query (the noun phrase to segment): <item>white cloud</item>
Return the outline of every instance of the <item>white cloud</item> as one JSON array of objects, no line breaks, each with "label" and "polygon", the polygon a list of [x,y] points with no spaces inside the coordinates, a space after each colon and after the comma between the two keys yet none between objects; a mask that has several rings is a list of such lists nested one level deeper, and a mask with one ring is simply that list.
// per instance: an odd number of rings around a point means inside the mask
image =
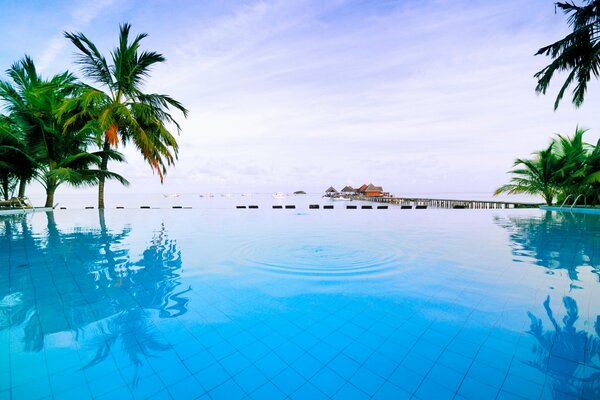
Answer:
[{"label": "white cloud", "polygon": [[[552,132],[572,133],[577,123],[593,128],[588,135],[588,141],[598,140],[595,111],[600,92],[591,92],[585,105],[576,111],[566,101],[557,112],[552,112],[553,92],[546,96],[535,96],[533,74],[549,61],[533,55],[537,49],[566,33],[565,17],[554,14],[552,0],[490,2],[486,1],[371,2],[329,1],[249,1],[236,6],[208,2],[205,9],[192,2],[175,3],[182,8],[171,10],[157,2],[145,8],[144,24],[136,25],[136,7],[122,6],[119,21],[132,20],[134,32],[148,31],[147,47],[167,54],[168,62],[155,70],[148,82],[148,90],[172,94],[190,109],[190,119],[182,121],[181,152],[177,167],[169,171],[163,188],[132,148],[126,151],[130,165],[116,167],[134,181],[134,191],[189,191],[190,186],[215,187],[198,191],[263,191],[304,189],[318,191],[332,183],[351,184],[373,181],[396,193],[458,190],[489,193],[505,181],[513,160],[546,145]],[[89,37],[116,41],[116,25],[100,26],[91,22],[105,11],[116,12],[109,1],[97,7],[80,9],[73,19],[93,30]],[[46,62],[64,65],[64,60],[55,58],[65,44],[49,41]]]}]

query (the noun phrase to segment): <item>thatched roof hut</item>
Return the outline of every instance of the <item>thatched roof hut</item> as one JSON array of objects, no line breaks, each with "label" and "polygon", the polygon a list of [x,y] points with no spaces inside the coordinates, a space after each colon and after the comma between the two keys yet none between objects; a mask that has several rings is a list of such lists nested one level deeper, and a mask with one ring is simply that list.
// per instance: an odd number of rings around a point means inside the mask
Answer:
[{"label": "thatched roof hut", "polygon": [[350,186],[345,186],[341,191],[341,193],[346,194],[352,194],[356,192],[356,190]]},{"label": "thatched roof hut", "polygon": [[324,192],[327,194],[336,194],[339,192],[336,189],[331,186]]},{"label": "thatched roof hut", "polygon": [[368,197],[378,197],[383,196],[383,188],[379,186],[376,186],[372,184],[369,184],[365,190],[365,195]]}]

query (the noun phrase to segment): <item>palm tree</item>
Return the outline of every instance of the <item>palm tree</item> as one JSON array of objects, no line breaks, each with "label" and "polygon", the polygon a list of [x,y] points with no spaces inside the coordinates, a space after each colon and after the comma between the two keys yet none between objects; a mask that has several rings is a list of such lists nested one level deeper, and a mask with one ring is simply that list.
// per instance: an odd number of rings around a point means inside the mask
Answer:
[{"label": "palm tree", "polygon": [[[130,43],[129,36],[131,25],[126,23],[120,26],[119,45],[111,52],[112,65],[108,62],[95,45],[82,33],[67,33],[63,34],[82,52],[77,59],[85,76],[98,84],[98,88],[89,86],[81,96],[66,105],[65,110],[70,111],[76,108],[82,109],[67,121],[66,127],[81,119],[91,118],[93,127],[104,136],[99,138],[105,151],[118,144],[119,140],[125,145],[130,142],[139,150],[152,169],[157,171],[162,184],[166,167],[173,164],[178,155],[178,145],[175,138],[167,128],[167,124],[173,124],[179,134],[181,128],[170,113],[171,108],[181,111],[186,118],[187,111],[182,104],[167,95],[143,93],[142,86],[154,65],[165,61],[164,55],[150,51],[139,52],[140,42],[148,35],[144,33],[137,35]],[[98,208],[104,208],[104,178],[99,179]],[[100,169],[106,172],[109,158],[105,156],[101,159]]]},{"label": "palm tree", "polygon": [[583,0],[584,5],[579,6],[572,2],[557,2],[556,6],[562,10],[568,17],[568,24],[572,27],[573,31],[561,40],[539,49],[536,55],[544,55],[552,57],[552,62],[534,75],[538,80],[536,92],[545,94],[555,73],[560,72],[568,72],[567,77],[557,96],[554,107],[557,108],[567,88],[574,83],[575,87],[572,92],[572,102],[578,107],[583,103],[588,84],[592,76],[596,78],[600,78],[600,0]]},{"label": "palm tree", "polygon": [[495,191],[494,195],[498,195],[502,193],[515,194],[520,194],[541,195],[544,199],[547,205],[551,205],[556,194],[556,179],[557,175],[563,166],[563,161],[555,155],[553,149],[556,142],[552,142],[547,149],[533,153],[537,156],[532,160],[524,159],[517,159],[514,164],[515,167],[520,166],[510,172],[514,175],[511,179],[511,183],[502,186]]},{"label": "palm tree", "polygon": [[82,87],[73,75],[67,72],[53,76],[50,80],[44,80],[38,74],[32,59],[26,56],[15,64],[6,72],[12,81],[0,81],[0,100],[3,100],[12,118],[22,131],[28,158],[34,161],[36,170],[35,177],[46,189],[46,200],[45,207],[53,207],[55,190],[64,182],[75,186],[95,185],[101,177],[116,179],[124,184],[128,183],[125,179],[114,173],[97,168],[103,158],[122,161],[124,156],[113,150],[90,153],[86,149],[95,143],[95,134],[82,120],[65,128],[65,123],[77,110],[59,115],[58,111],[68,99],[80,94]]},{"label": "palm tree", "polygon": [[26,147],[19,129],[17,125],[8,116],[0,115],[0,194],[6,201],[11,197],[15,188],[19,183],[19,192],[18,197],[23,198],[25,194],[25,184],[33,177],[35,170],[35,165],[33,161],[26,153]]}]

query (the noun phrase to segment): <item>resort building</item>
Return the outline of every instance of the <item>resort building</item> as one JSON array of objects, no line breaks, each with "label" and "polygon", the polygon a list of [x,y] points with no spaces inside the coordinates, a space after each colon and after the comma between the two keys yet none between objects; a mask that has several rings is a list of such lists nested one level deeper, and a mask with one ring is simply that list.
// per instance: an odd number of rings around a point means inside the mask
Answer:
[{"label": "resort building", "polygon": [[325,196],[330,197],[332,197],[337,195],[340,193],[332,186],[330,186],[325,192]]},{"label": "resort building", "polygon": [[345,186],[341,191],[342,194],[345,195],[352,195],[356,193],[356,189],[355,189],[350,186]]},{"label": "resort building", "polygon": [[365,193],[364,193],[366,197],[380,197],[384,195],[384,193],[382,187],[373,185],[374,184],[369,184],[365,189]]}]

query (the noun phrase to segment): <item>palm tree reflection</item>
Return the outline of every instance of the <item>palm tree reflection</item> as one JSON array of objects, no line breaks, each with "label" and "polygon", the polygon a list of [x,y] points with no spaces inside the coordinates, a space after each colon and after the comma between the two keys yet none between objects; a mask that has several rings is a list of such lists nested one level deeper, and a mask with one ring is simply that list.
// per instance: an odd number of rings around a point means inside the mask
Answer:
[{"label": "palm tree reflection", "polygon": [[575,324],[579,317],[577,302],[569,296],[562,297],[566,313],[562,320],[562,326],[557,322],[550,306],[550,297],[548,296],[543,304],[554,330],[544,330],[542,320],[529,312],[528,315],[531,321],[528,333],[535,337],[539,345],[535,350],[535,360],[526,362],[548,376],[552,389],[552,398],[562,398],[568,395],[577,398],[581,396],[585,398],[600,399],[600,316],[596,317],[593,334],[583,330],[577,330]]},{"label": "palm tree reflection", "polygon": [[513,253],[519,260],[524,257],[529,259],[533,258],[535,263],[545,268],[550,272],[562,270],[566,272],[570,280],[574,282],[579,280],[578,268],[586,265],[594,267],[594,272],[598,275],[598,266],[593,266],[591,261],[595,248],[600,241],[600,219],[593,215],[562,213],[556,213],[548,211],[539,217],[510,216],[496,219],[496,223],[509,231],[513,247]]},{"label": "palm tree reflection", "polygon": [[[173,318],[186,314],[189,300],[185,295],[192,288],[180,289],[181,252],[174,240],[169,239],[164,224],[154,234],[150,243],[138,260],[131,260],[129,250],[123,243],[130,233],[129,227],[114,232],[107,227],[103,211],[99,211],[100,229],[77,228],[69,232],[61,232],[52,212],[47,213],[47,235],[34,235],[25,217],[4,219],[0,235],[0,248],[9,248],[17,237],[26,250],[22,267],[11,265],[10,269],[0,272],[0,277],[9,272],[12,287],[19,291],[0,297],[0,330],[23,326],[24,350],[36,352],[43,350],[45,336],[59,332],[74,332],[74,337],[83,347],[94,346],[93,357],[83,368],[90,368],[104,361],[111,353],[120,352],[135,367],[140,366],[146,358],[169,348],[159,337],[154,321],[158,318]],[[25,260],[32,260],[31,266]],[[38,295],[41,289],[45,295]],[[134,382],[138,378],[134,372]]]}]

